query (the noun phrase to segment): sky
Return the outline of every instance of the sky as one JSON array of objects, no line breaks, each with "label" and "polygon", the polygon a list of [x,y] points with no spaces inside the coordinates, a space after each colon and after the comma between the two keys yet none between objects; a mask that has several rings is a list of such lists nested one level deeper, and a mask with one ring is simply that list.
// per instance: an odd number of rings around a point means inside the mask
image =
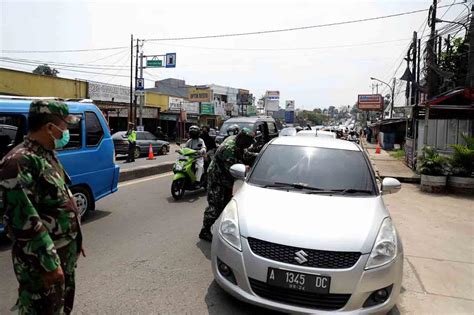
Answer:
[{"label": "sky", "polygon": [[[33,60],[37,62],[72,63],[81,65],[74,68],[59,69],[60,77],[76,78],[129,86],[130,62],[130,36],[145,40],[142,48],[145,55],[159,55],[173,52],[177,54],[177,68],[145,69],[146,88],[153,87],[153,81],[168,78],[180,78],[192,85],[215,84],[250,90],[257,98],[269,90],[280,90],[281,105],[287,100],[295,100],[296,108],[311,109],[355,104],[358,94],[372,93],[370,76],[389,82],[395,74],[398,79],[404,71],[403,65],[394,73],[401,62],[415,30],[427,35],[430,29],[424,25],[429,12],[419,13],[374,21],[288,32],[221,38],[165,41],[151,41],[155,39],[238,33],[297,27],[361,19],[429,8],[432,0],[383,0],[365,1],[273,0],[165,1],[77,0],[43,1],[0,0],[0,57]],[[467,8],[462,4],[438,10],[444,20],[453,20]],[[0,67],[32,71],[36,66],[10,63],[0,58]],[[109,48],[124,47],[116,50],[72,52],[33,52],[44,51]],[[440,0],[438,6],[449,5],[463,0]],[[13,53],[7,50],[19,50],[29,52]],[[386,94],[389,90],[380,86],[380,91]],[[396,100],[403,103],[403,96]]]}]

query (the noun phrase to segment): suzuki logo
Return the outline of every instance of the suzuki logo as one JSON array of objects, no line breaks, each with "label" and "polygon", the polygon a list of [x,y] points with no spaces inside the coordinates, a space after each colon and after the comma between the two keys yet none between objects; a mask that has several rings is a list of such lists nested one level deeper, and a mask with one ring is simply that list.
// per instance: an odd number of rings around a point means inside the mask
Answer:
[{"label": "suzuki logo", "polygon": [[306,258],[307,256],[308,258],[308,254],[306,253],[302,250],[299,251],[295,253],[296,257],[294,257],[296,261],[300,264],[303,264],[308,261]]}]

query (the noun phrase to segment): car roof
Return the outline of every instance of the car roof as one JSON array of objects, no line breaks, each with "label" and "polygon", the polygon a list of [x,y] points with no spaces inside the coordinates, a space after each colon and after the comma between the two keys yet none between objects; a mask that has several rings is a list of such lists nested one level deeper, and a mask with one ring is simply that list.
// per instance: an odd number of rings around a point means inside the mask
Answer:
[{"label": "car roof", "polygon": [[[30,105],[32,101],[31,99],[26,100],[24,99],[0,99],[0,112],[23,113],[28,113]],[[96,111],[97,107],[91,103],[83,103],[75,101],[73,102],[67,101],[63,103],[65,103],[68,105],[70,113],[74,114],[75,113],[81,113],[85,111]],[[40,96],[36,99],[42,99]]]},{"label": "car roof", "polygon": [[360,147],[354,143],[349,141],[337,139],[333,139],[326,137],[320,137],[322,138],[314,137],[278,137],[271,141],[270,145],[275,145],[298,146],[313,147],[324,148],[337,149],[355,151],[361,151]]}]

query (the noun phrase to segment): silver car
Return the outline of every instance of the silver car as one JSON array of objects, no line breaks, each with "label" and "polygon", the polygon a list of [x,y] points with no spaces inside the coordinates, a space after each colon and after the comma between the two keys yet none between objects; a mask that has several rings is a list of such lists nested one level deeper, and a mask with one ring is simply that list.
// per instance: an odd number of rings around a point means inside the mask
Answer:
[{"label": "silver car", "polygon": [[231,169],[232,175],[244,181],[213,227],[212,258],[212,268],[216,282],[225,290],[237,298],[266,308],[293,313],[323,313],[333,311],[344,313],[386,313],[395,305],[401,286],[403,267],[403,251],[401,241],[382,199],[382,195],[400,190],[400,182],[392,178],[384,178],[380,190],[371,165],[366,155],[358,145],[347,141],[314,137],[281,137],[271,141],[259,156],[252,170],[246,175],[244,165],[234,165]]}]

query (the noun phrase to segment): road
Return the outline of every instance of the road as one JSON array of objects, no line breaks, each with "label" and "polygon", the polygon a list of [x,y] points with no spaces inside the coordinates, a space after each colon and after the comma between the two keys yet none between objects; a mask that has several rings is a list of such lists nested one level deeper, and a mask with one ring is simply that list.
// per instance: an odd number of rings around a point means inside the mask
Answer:
[{"label": "road", "polygon": [[173,162],[177,159],[178,155],[175,151],[178,147],[174,144],[170,144],[170,152],[165,155],[159,155],[155,156],[156,160],[147,160],[146,156],[136,159],[134,163],[125,163],[127,156],[123,155],[118,155],[116,159],[116,163],[120,166],[120,168],[124,170],[133,168],[138,167],[146,166],[150,166],[165,162]]},{"label": "road", "polygon": [[[85,314],[107,313],[114,314],[158,314],[231,314],[270,313],[259,308],[244,304],[232,298],[222,291],[213,280],[210,264],[210,244],[199,240],[197,236],[201,226],[203,209],[206,205],[205,193],[191,193],[182,201],[177,203],[170,197],[170,173],[123,184],[117,193],[99,202],[96,210],[84,221],[83,228],[87,258],[79,259],[77,273],[77,288],[75,310]],[[0,270],[2,270],[2,280],[0,284],[0,314],[7,314],[16,300],[17,285],[12,270],[9,247],[3,244],[0,250]]]}]

